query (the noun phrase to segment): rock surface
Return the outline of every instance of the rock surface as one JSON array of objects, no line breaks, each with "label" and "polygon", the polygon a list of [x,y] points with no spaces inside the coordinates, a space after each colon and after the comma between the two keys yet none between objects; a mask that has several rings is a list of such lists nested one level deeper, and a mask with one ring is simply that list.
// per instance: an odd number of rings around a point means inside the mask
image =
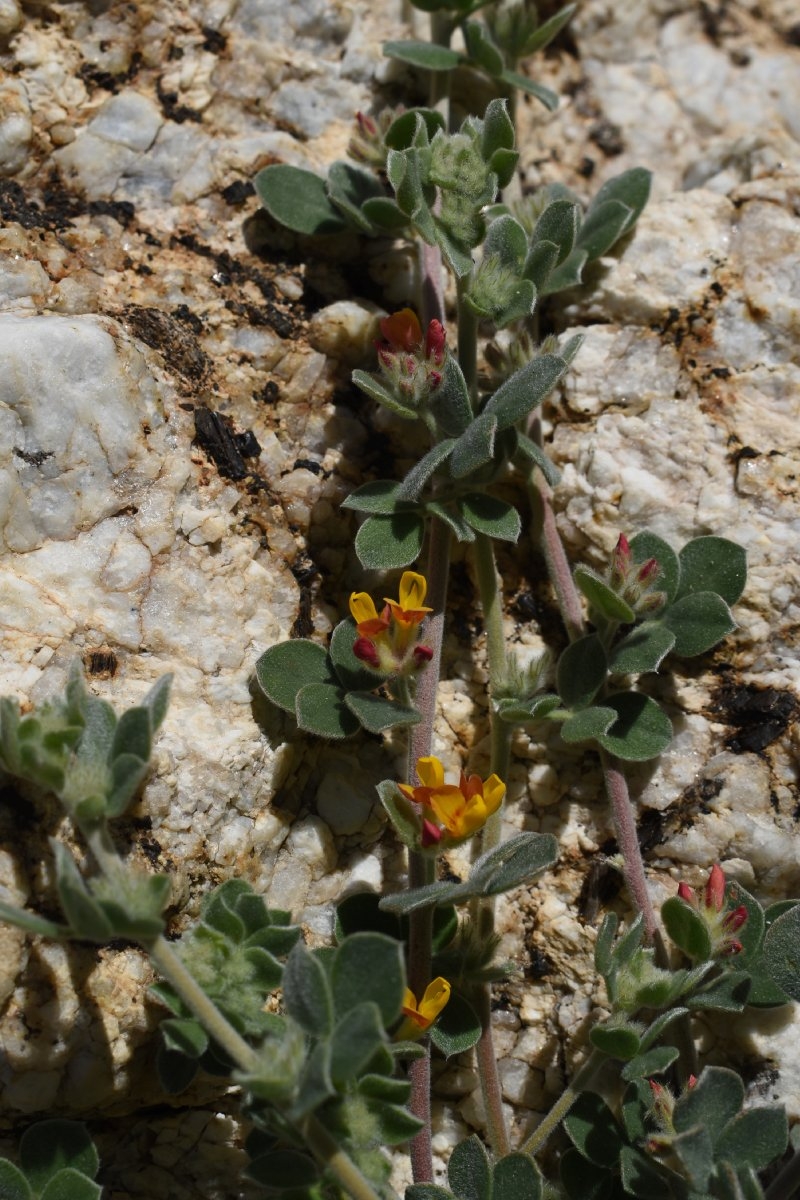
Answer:
[{"label": "rock surface", "polygon": [[[308,252],[261,217],[249,181],[262,165],[278,160],[319,169],[346,149],[352,112],[396,100],[403,73],[380,58],[381,41],[404,33],[399,2],[179,0],[107,7],[55,1],[46,7],[0,3],[0,402],[0,526],[4,637],[0,692],[36,703],[61,689],[71,659],[82,656],[93,689],[120,708],[135,702],[164,671],[175,672],[172,708],[156,747],[153,775],[121,835],[136,856],[172,874],[177,930],[211,883],[238,874],[305,923],[312,940],[330,936],[332,903],[349,886],[398,880],[403,864],[374,806],[374,782],[403,766],[375,742],[331,749],[299,736],[256,695],[249,681],[260,652],[292,633],[324,640],[362,580],[350,549],[355,526],[338,505],[354,486],[409,453],[391,422],[374,432],[347,380],[353,365],[369,365],[376,312],[408,300],[408,271],[349,237]],[[800,617],[798,393],[800,366],[800,142],[796,13],[790,3],[735,5],[585,0],[570,35],[536,69],[564,98],[556,115],[523,101],[519,113],[525,186],[563,181],[588,199],[607,178],[635,164],[654,169],[654,198],[626,246],[543,322],[585,334],[584,347],[546,417],[563,480],[556,494],[560,527],[572,554],[600,566],[620,532],[650,527],[675,544],[716,531],[747,546],[751,580],[737,612],[740,627],[711,660],[655,686],[676,721],[676,746],[660,764],[634,771],[656,900],[673,893],[678,876],[695,884],[713,859],[764,899],[800,894],[797,840],[797,630]],[[154,1009],[144,1000],[149,970],[136,952],[41,946],[0,928],[2,1126],[15,1130],[41,1112],[88,1116],[99,1138],[111,1196],[237,1197],[240,1156],[224,1098],[198,1090],[172,1118],[134,1114],[162,1101],[152,1075]],[[590,959],[599,884],[615,889],[603,856],[611,832],[592,758],[568,755],[555,734],[541,742],[519,735],[509,785],[508,826],[558,833],[562,860],[542,885],[499,906],[503,948],[521,967],[496,1013],[504,1095],[521,1130],[558,1095],[562,1057],[580,1054],[582,1021],[601,1001]],[[436,749],[448,765],[486,766],[485,674],[469,657],[477,610],[458,554],[458,621],[449,637]],[[0,896],[16,904],[45,902],[50,884],[47,842],[59,819],[35,820],[30,798],[6,792],[0,814]],[[792,1009],[767,1017],[733,1053],[747,1056],[755,1087],[800,1111]],[[556,628],[526,544],[503,560],[513,639],[531,652],[540,644],[532,613]],[[442,1066],[441,1089],[467,1124],[481,1120],[469,1062]],[[450,1116],[435,1134],[439,1154],[457,1137]],[[725,1039],[709,1030],[711,1054],[725,1057]],[[209,435],[198,412],[219,413]]]}]

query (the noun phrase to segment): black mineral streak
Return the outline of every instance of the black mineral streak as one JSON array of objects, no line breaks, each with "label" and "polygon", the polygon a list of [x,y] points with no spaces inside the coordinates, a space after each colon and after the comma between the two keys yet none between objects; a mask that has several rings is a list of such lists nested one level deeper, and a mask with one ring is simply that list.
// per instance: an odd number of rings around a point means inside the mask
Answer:
[{"label": "black mineral streak", "polygon": [[734,731],[726,739],[726,746],[735,753],[758,752],[763,750],[783,734],[796,718],[799,706],[796,698],[792,693],[772,688],[760,688],[753,684],[739,685],[733,682],[726,682],[717,690],[711,710],[724,723],[733,727]]},{"label": "black mineral streak", "polygon": [[196,408],[194,413],[195,423],[195,441],[214,462],[221,476],[236,481],[244,479],[249,474],[235,436],[223,415],[206,408]]}]

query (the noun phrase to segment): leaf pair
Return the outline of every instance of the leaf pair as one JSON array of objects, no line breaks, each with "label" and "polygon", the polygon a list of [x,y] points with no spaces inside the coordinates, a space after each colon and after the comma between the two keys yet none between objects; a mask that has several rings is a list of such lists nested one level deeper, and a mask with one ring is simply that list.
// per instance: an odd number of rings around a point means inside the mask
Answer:
[{"label": "leaf pair", "polygon": [[33,1125],[23,1134],[20,1144],[20,1168],[16,1167],[8,1159],[0,1159],[0,1195],[7,1200],[98,1200],[103,1189],[93,1181],[100,1165],[97,1152],[84,1125],[78,1122],[61,1119],[49,1119]]}]

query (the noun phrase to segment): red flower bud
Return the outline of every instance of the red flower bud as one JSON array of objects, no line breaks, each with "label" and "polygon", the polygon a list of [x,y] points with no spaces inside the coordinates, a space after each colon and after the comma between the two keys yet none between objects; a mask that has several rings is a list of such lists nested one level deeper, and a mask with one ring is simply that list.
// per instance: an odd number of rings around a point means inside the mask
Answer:
[{"label": "red flower bud", "polygon": [[436,845],[440,842],[442,835],[442,830],[432,822],[425,817],[422,822],[421,845],[425,848]]},{"label": "red flower bud", "polygon": [[413,659],[418,667],[422,666],[433,658],[433,651],[431,647],[419,644],[413,649]]},{"label": "red flower bud", "polygon": [[692,1090],[696,1086],[697,1082],[697,1078],[694,1074],[690,1074],[687,1080],[687,1090]]},{"label": "red flower bud", "polygon": [[697,906],[696,896],[692,888],[684,882],[682,880],[678,886],[678,897],[695,907]]},{"label": "red flower bud", "polygon": [[620,533],[618,539],[615,549],[615,553],[626,560],[630,558],[630,544],[624,534]]},{"label": "red flower bud", "polygon": [[651,558],[643,563],[639,569],[637,577],[638,581],[642,583],[655,578],[658,574],[660,569],[656,558]]},{"label": "red flower bud", "polygon": [[705,891],[705,903],[707,908],[711,908],[721,913],[724,903],[725,877],[719,864],[714,864],[711,869]]},{"label": "red flower bud", "polygon": [[737,931],[746,922],[748,915],[745,905],[741,905],[727,914],[723,922],[723,926],[726,931],[733,932]]},{"label": "red flower bud", "polygon": [[380,662],[377,650],[374,644],[369,638],[363,637],[358,637],[353,644],[353,652],[356,658],[375,668],[380,667]]},{"label": "red flower bud", "polygon": [[444,359],[446,341],[444,328],[440,322],[434,319],[430,321],[426,335],[425,346],[425,356],[430,359],[432,358],[436,365],[441,365]]}]

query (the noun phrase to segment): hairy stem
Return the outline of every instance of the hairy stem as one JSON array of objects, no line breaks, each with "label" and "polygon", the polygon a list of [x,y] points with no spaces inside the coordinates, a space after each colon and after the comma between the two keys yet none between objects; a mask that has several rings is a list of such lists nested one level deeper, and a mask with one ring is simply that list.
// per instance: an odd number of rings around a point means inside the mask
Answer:
[{"label": "hairy stem", "polygon": [[548,1139],[568,1113],[581,1091],[587,1088],[600,1066],[608,1059],[599,1050],[594,1050],[576,1073],[558,1100],[535,1130],[520,1148],[521,1152],[532,1156],[540,1151]]},{"label": "hairy stem", "polygon": [[531,503],[540,543],[563,622],[570,641],[576,641],[584,632],[582,606],[556,524],[551,502],[552,491],[538,468],[532,474],[530,485]]},{"label": "hairy stem", "polygon": [[[432,71],[429,75],[429,107],[438,110],[443,116],[445,120],[445,130],[450,133],[450,87],[451,71]],[[447,14],[440,12],[432,12],[430,20],[430,38],[431,44],[449,47],[452,34],[452,22]]]},{"label": "hairy stem", "polygon": [[495,1155],[501,1157],[510,1153],[511,1148],[502,1105],[502,1090],[498,1071],[497,1058],[492,1034],[491,1015],[491,990],[489,985],[482,985],[476,997],[477,1002],[476,1006],[478,1015],[481,1021],[482,1031],[476,1049],[477,1064],[490,1144]]},{"label": "hairy stem", "polygon": [[477,411],[478,390],[477,375],[477,345],[478,323],[477,317],[463,301],[472,280],[472,272],[457,281],[458,309],[458,359],[467,387],[473,414]]},{"label": "hairy stem", "polygon": [[379,1200],[378,1194],[320,1121],[313,1115],[305,1120],[302,1126],[302,1132],[307,1144],[319,1163],[334,1175],[345,1192],[353,1200]]},{"label": "hairy stem", "polygon": [[653,943],[657,935],[658,924],[646,882],[645,871],[637,834],[635,816],[622,766],[618,759],[601,749],[600,756],[618,844],[624,863],[623,872],[629,892],[638,910],[642,913],[648,942]]}]

